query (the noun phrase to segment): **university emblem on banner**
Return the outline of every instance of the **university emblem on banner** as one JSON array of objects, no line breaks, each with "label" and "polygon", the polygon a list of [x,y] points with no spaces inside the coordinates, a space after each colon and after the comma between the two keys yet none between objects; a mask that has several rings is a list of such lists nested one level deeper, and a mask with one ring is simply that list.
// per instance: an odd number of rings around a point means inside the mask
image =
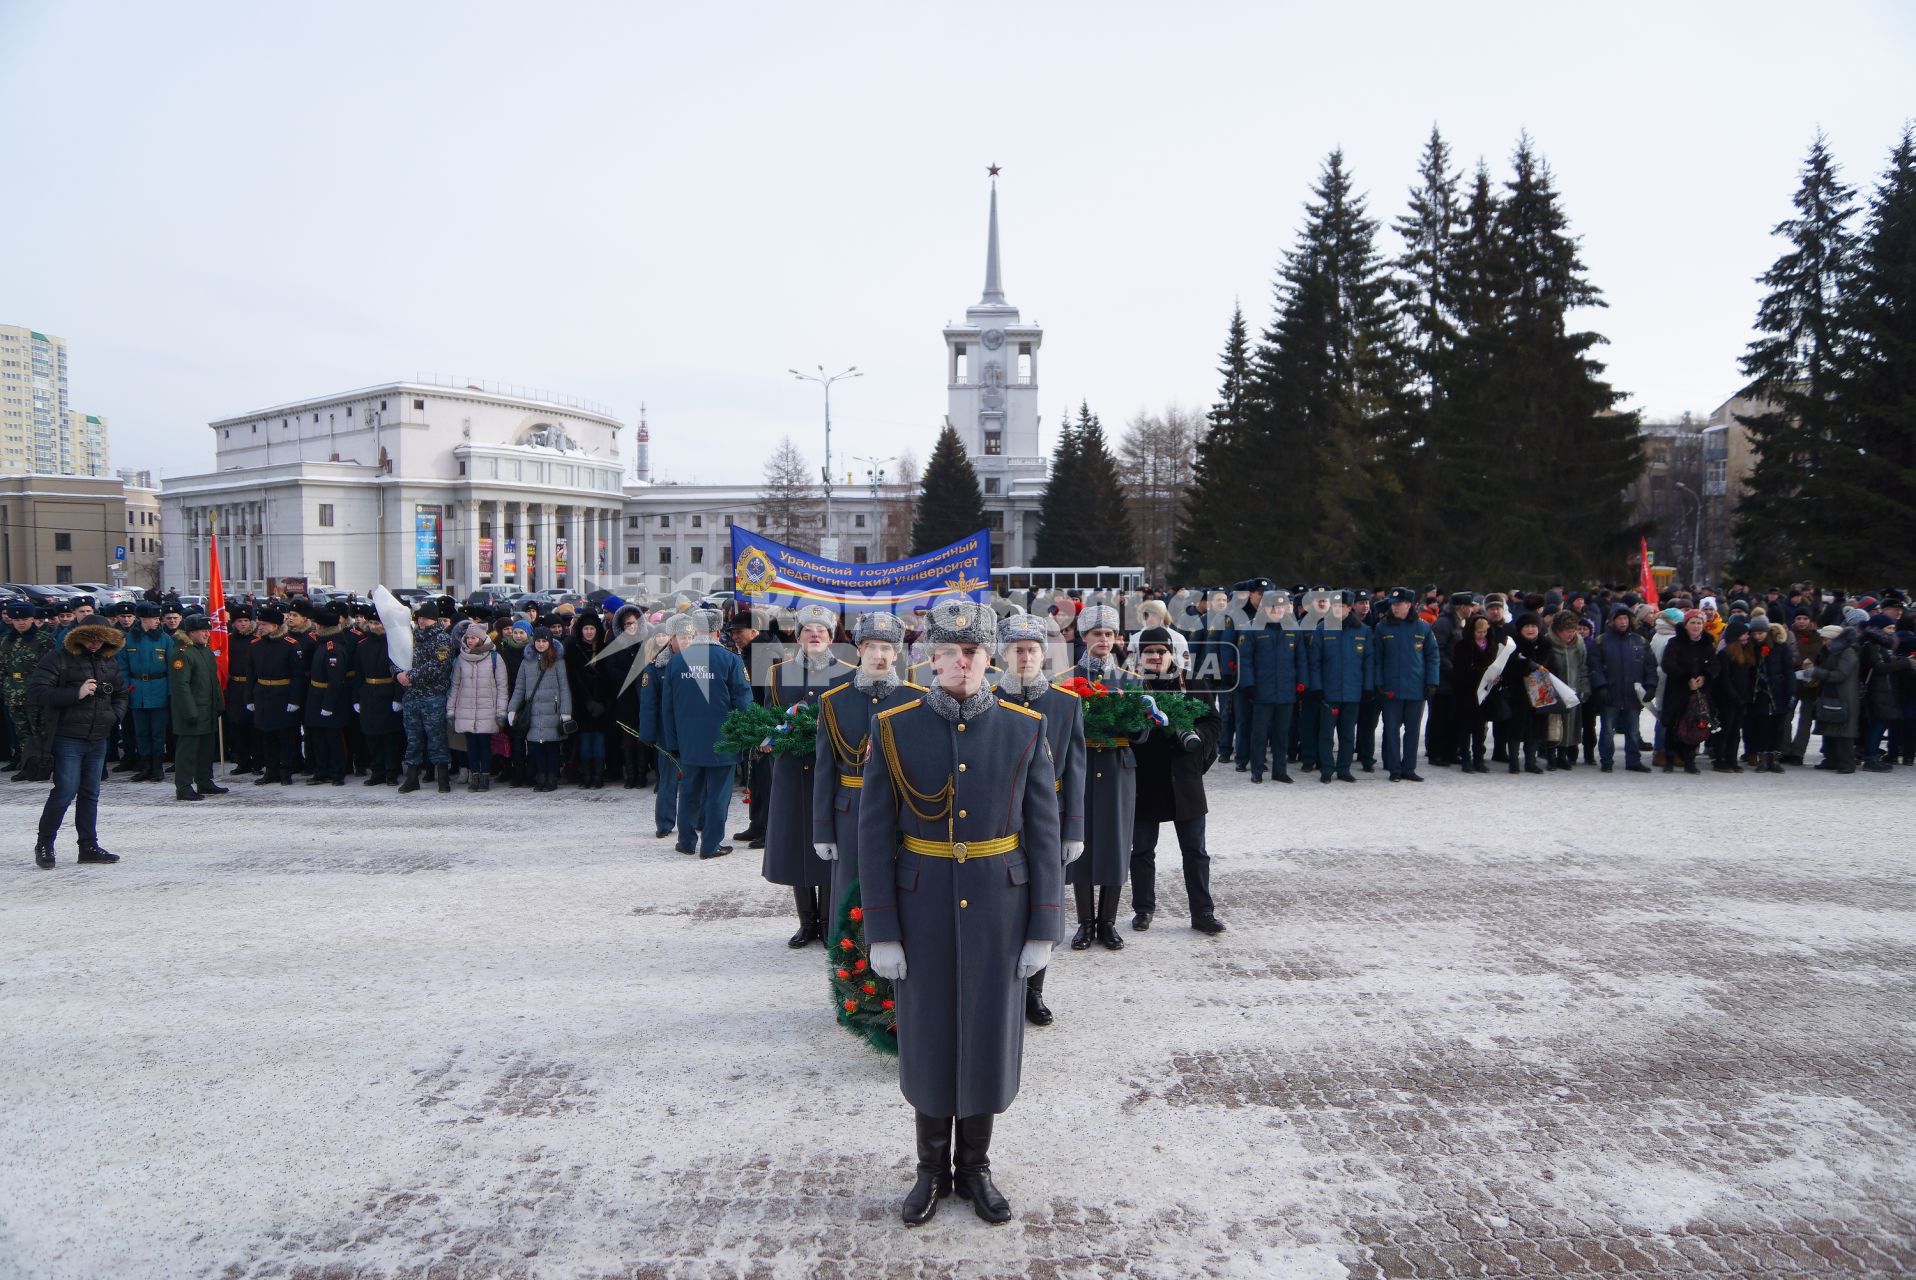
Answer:
[{"label": "university emblem on banner", "polygon": [[739,556],[735,566],[735,590],[756,594],[765,592],[775,580],[776,572],[769,558],[761,548],[749,547]]}]

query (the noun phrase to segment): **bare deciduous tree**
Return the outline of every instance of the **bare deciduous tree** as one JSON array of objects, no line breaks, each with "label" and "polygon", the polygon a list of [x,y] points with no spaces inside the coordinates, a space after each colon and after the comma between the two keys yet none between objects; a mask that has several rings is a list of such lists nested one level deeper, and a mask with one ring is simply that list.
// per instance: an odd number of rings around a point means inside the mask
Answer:
[{"label": "bare deciduous tree", "polygon": [[1131,508],[1138,554],[1148,581],[1160,584],[1168,580],[1176,532],[1184,495],[1192,479],[1196,446],[1207,424],[1202,414],[1174,404],[1157,413],[1140,413],[1130,421],[1119,446],[1118,466]]},{"label": "bare deciduous tree", "polygon": [[777,540],[814,553],[817,549],[822,507],[817,486],[805,457],[788,436],[766,460],[757,508],[761,530]]}]

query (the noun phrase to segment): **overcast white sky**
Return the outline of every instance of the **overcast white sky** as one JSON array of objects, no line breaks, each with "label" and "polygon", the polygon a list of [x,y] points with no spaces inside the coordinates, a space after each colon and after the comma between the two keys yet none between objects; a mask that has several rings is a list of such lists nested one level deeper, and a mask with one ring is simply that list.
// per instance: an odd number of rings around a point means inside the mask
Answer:
[{"label": "overcast white sky", "polygon": [[70,341],[72,406],[112,418],[114,463],[186,474],[212,466],[209,420],[292,399],[431,372],[559,389],[608,404],[629,423],[648,404],[655,472],[675,480],[752,481],[782,434],[821,459],[819,392],[785,370],[858,364],[870,374],[834,393],[835,458],[927,451],[945,408],[941,327],[977,298],[982,280],[988,163],[1000,163],[1006,293],[1047,331],[1041,362],[1044,434],[1083,397],[1113,428],[1142,409],[1207,405],[1234,297],[1257,328],[1268,321],[1272,278],[1323,156],[1338,145],[1386,225],[1401,210],[1420,146],[1436,121],[1465,163],[1486,155],[1497,172],[1522,128],[1553,164],[1590,272],[1612,305],[1596,317],[1616,384],[1651,415],[1708,410],[1733,391],[1755,301],[1805,148],[1821,125],[1854,182],[1868,189],[1916,100],[1916,7],[1900,3],[1322,4],[670,5],[90,3],[0,0],[0,84],[12,123],[0,204],[0,317]]}]

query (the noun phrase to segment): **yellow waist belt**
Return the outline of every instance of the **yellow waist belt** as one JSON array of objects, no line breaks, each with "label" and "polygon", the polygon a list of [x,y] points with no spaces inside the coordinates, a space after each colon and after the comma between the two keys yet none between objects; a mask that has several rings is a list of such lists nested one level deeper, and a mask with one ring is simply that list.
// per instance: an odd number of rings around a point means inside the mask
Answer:
[{"label": "yellow waist belt", "polygon": [[394,679],[390,677],[384,678],[367,677],[364,682],[369,685],[386,685],[394,683]]},{"label": "yellow waist belt", "polygon": [[928,856],[953,859],[961,863],[971,858],[1001,855],[1017,850],[1021,844],[1021,834],[1014,833],[1006,836],[983,841],[963,842],[949,842],[929,840],[907,834],[902,837],[904,848],[908,851]]},{"label": "yellow waist belt", "polygon": [[283,687],[288,686],[293,682],[289,679],[261,679],[256,682],[265,687]]},{"label": "yellow waist belt", "polygon": [[851,775],[840,773],[837,781],[843,786],[849,789],[862,789],[862,775]]}]

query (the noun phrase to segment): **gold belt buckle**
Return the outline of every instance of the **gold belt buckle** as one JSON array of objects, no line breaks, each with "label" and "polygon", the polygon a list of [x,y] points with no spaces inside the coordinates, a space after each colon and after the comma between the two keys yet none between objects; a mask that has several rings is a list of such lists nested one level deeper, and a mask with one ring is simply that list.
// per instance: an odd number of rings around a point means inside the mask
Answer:
[{"label": "gold belt buckle", "polygon": [[954,858],[960,865],[968,859],[968,847],[965,842],[959,841],[952,844],[952,853]]}]

